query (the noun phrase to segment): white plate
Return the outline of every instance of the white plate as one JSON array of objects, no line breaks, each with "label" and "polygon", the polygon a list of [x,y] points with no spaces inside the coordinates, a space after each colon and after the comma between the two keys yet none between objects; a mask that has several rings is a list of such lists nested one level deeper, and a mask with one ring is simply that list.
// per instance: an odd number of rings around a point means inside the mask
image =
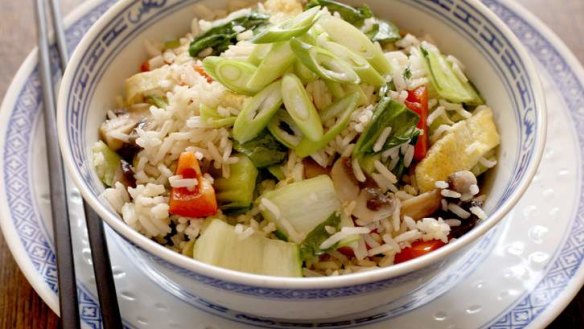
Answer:
[{"label": "white plate", "polygon": [[[581,151],[584,145],[584,70],[559,39],[539,21],[520,7],[504,0],[485,0],[486,4],[504,19],[529,49],[536,59],[545,88],[550,111],[548,138],[545,156],[536,179],[520,203],[499,226],[486,256],[477,267],[460,271],[462,275],[445,282],[445,287],[454,286],[439,297],[429,301],[422,292],[398,308],[380,307],[377,318],[369,320],[362,328],[490,328],[543,327],[556,317],[579,290],[584,281],[584,219],[580,213],[584,210]],[[30,283],[51,308],[57,312],[56,272],[48,205],[47,171],[45,167],[43,135],[39,106],[40,94],[36,53],[32,52],[21,68],[6,95],[0,114],[0,193],[0,223],[7,242],[17,262]],[[240,315],[237,323],[200,310],[206,306],[204,301],[191,296],[186,303],[153,284],[117,246],[113,233],[108,231],[112,261],[124,322],[128,328],[257,328],[258,322]],[[89,328],[101,328],[84,222],[80,214],[80,196],[74,190],[71,195],[73,216],[72,224],[82,319]],[[71,47],[76,44],[87,29],[113,2],[95,0],[86,3],[69,17],[67,35]],[[296,327],[300,325],[265,322],[264,327]],[[355,321],[339,322],[335,327],[340,328],[360,326]],[[214,314],[221,314],[222,310],[216,309]],[[439,282],[432,282],[440,290]]]}]

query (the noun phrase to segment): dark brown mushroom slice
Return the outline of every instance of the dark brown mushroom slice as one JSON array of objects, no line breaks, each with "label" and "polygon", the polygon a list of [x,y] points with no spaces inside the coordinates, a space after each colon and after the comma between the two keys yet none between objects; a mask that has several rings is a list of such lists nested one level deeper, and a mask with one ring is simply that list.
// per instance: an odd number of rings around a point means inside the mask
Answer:
[{"label": "dark brown mushroom slice", "polygon": [[122,148],[127,141],[121,140],[118,135],[128,135],[130,139],[135,128],[140,124],[146,121],[150,114],[147,106],[133,106],[132,110],[124,109],[118,109],[114,111],[115,117],[110,118],[102,123],[99,130],[100,137],[113,151],[117,151]]}]

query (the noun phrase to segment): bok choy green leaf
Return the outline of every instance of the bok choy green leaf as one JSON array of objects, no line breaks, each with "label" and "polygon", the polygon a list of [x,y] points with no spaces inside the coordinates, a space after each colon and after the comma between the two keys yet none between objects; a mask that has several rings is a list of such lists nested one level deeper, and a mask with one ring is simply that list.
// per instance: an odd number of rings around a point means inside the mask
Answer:
[{"label": "bok choy green leaf", "polygon": [[250,158],[256,168],[263,168],[275,164],[280,163],[287,157],[287,149],[281,144],[270,134],[266,131],[265,131],[255,138],[242,144],[241,144],[234,140],[234,149],[246,155]]},{"label": "bok choy green leaf", "polygon": [[252,11],[249,15],[237,18],[222,25],[220,25],[210,29],[201,35],[195,38],[191,43],[189,47],[189,52],[190,56],[197,57],[201,51],[209,48],[212,49],[211,55],[218,55],[228,49],[229,45],[235,44],[237,41],[238,29],[240,32],[242,27],[245,30],[253,30],[268,23],[269,23],[269,15]]},{"label": "bok choy green leaf", "polygon": [[353,157],[360,158],[367,154],[373,153],[373,147],[379,137],[385,128],[391,127],[391,132],[389,136],[386,140],[382,149],[385,150],[398,145],[409,142],[417,135],[417,131],[416,126],[419,120],[419,115],[410,110],[402,104],[393,100],[389,97],[385,97],[380,100],[375,109],[372,117],[369,123],[364,130],[358,140],[353,151]]}]

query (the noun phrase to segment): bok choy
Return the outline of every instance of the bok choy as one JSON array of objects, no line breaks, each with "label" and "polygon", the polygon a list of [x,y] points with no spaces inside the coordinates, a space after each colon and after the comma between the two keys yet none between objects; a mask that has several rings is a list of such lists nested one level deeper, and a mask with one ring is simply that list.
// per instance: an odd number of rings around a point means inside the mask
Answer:
[{"label": "bok choy", "polygon": [[329,176],[323,175],[314,178],[308,179],[290,184],[265,193],[260,198],[260,206],[262,214],[265,218],[275,223],[279,230],[286,236],[289,241],[300,243],[319,225],[327,220],[331,215],[340,210],[341,203],[338,198],[332,181]]},{"label": "bok choy", "polygon": [[253,30],[268,23],[269,15],[257,12],[251,12],[250,14],[245,16],[234,19],[224,24],[212,28],[194,39],[189,46],[189,55],[196,58],[204,49],[211,49],[211,55],[218,55],[227,50],[229,46],[236,43],[238,33],[244,30]]}]

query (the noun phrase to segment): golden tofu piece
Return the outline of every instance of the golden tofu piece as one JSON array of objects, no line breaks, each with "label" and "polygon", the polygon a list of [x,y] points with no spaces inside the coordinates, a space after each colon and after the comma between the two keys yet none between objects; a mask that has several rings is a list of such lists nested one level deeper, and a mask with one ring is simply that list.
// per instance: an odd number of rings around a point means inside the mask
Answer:
[{"label": "golden tofu piece", "polygon": [[162,81],[169,81],[172,73],[168,65],[153,70],[136,74],[125,80],[125,92],[127,105],[130,105],[143,102],[145,97],[151,95],[157,95],[162,96],[171,89],[171,86],[167,86],[163,87]]},{"label": "golden tofu piece", "polygon": [[492,110],[486,106],[480,106],[475,111],[472,117],[454,124],[448,133],[431,146],[426,157],[418,164],[415,170],[415,175],[418,187],[422,193],[432,190],[436,181],[444,181],[453,173],[462,170],[470,170],[478,163],[479,159],[500,144],[500,137],[497,131],[493,118]]}]

